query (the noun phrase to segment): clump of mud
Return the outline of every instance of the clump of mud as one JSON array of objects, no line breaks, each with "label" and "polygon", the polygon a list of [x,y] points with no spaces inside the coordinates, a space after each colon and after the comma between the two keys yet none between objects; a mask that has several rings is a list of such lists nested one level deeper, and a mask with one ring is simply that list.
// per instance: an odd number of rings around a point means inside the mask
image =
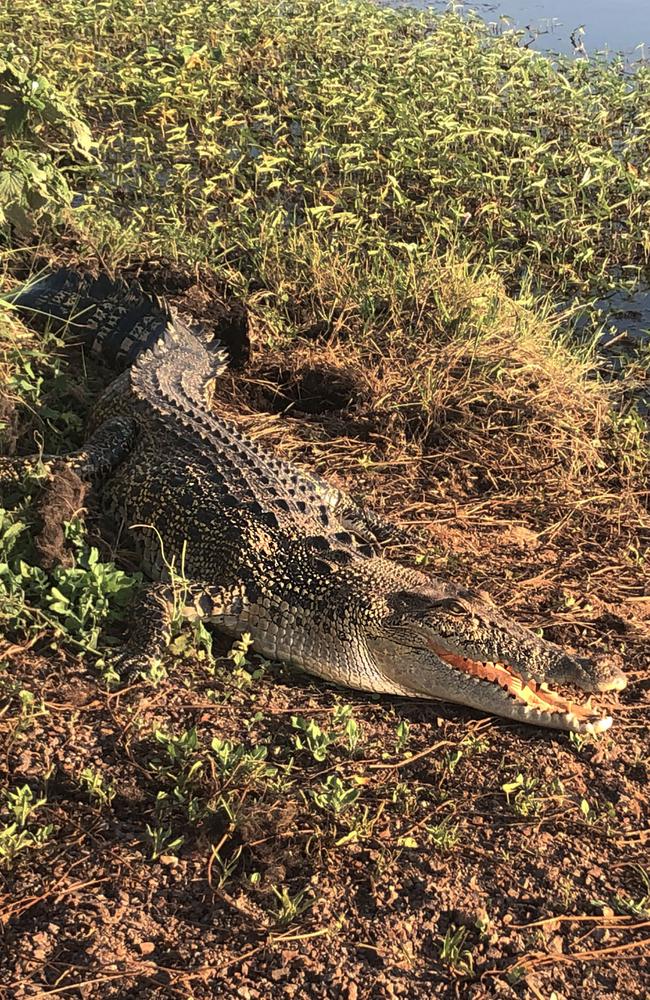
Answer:
[{"label": "clump of mud", "polygon": [[75,517],[84,507],[89,488],[63,460],[55,460],[52,464],[49,477],[37,502],[36,510],[41,527],[33,540],[39,563],[43,569],[50,569],[57,565],[69,566],[72,562],[72,555],[68,548],[65,536],[64,525]]}]

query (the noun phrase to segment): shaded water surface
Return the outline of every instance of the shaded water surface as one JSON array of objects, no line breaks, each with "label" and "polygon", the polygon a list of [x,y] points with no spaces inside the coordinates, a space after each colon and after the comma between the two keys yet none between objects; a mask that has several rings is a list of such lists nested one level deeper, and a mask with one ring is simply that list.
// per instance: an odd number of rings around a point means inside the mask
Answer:
[{"label": "shaded water surface", "polygon": [[650,0],[473,0],[456,0],[452,3],[441,0],[383,0],[388,6],[399,7],[409,6],[421,9],[429,8],[440,11],[452,8],[460,13],[471,10],[478,14],[497,31],[516,29],[523,31],[522,43],[540,51],[574,54],[582,57],[600,52],[611,54],[623,52],[629,62],[650,58]]}]

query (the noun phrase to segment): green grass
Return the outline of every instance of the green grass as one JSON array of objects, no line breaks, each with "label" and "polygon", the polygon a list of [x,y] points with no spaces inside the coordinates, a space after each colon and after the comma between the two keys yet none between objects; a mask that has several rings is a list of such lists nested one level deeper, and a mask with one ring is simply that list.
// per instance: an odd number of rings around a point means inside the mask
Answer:
[{"label": "green grass", "polygon": [[[650,68],[641,65],[633,76],[619,63],[562,60],[557,64],[517,45],[513,33],[494,39],[479,20],[376,8],[372,3],[333,0],[262,4],[251,0],[199,5],[182,0],[114,0],[89,7],[80,0],[27,0],[0,10],[0,41],[5,38],[6,155],[0,182],[9,186],[31,156],[45,157],[61,182],[78,195],[74,209],[61,209],[61,185],[52,181],[50,202],[40,209],[21,203],[20,211],[42,222],[36,243],[22,239],[3,259],[8,270],[61,254],[63,233],[66,257],[113,269],[169,269],[206,280],[219,296],[244,300],[255,335],[269,345],[320,332],[353,340],[362,367],[392,354],[409,364],[408,380],[389,402],[407,418],[406,434],[423,434],[440,419],[440,400],[458,358],[451,349],[430,368],[428,347],[455,344],[491,385],[510,381],[508,354],[524,349],[523,366],[548,368],[551,381],[581,381],[594,364],[592,344],[600,329],[592,322],[580,348],[567,338],[576,317],[599,292],[633,284],[647,272],[650,259]],[[644,427],[626,410],[613,430],[637,456]],[[547,327],[504,308],[504,291],[551,320]],[[624,361],[631,391],[645,377],[647,351]],[[559,332],[556,303],[571,303]],[[564,337],[573,357],[556,347]]]},{"label": "green grass", "polygon": [[56,649],[61,640],[86,653],[97,653],[99,635],[120,609],[124,610],[133,596],[135,580],[110,562],[101,560],[97,548],[86,543],[85,534],[78,521],[67,524],[66,535],[72,554],[71,565],[57,565],[47,570],[41,566],[33,544],[34,516],[24,506],[14,510],[0,508],[0,625],[14,633],[20,632],[26,636],[39,635],[44,628],[52,635],[51,649]]}]

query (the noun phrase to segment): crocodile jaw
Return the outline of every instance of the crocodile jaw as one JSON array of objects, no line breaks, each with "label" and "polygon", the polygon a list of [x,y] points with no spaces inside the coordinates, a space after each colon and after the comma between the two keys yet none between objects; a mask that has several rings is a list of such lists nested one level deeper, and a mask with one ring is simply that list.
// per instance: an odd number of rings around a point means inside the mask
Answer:
[{"label": "crocodile jaw", "polygon": [[[386,658],[373,656],[376,665],[381,662],[379,683],[372,684],[373,690],[409,697],[428,698],[458,704],[525,724],[587,735],[601,734],[611,727],[614,720],[591,703],[591,696],[584,704],[578,704],[551,690],[544,682],[538,684],[532,679],[525,680],[520,674],[500,663],[484,663],[476,660],[459,663],[466,658],[453,655],[453,661],[428,651],[419,651],[416,662],[408,654],[397,663],[391,659],[390,667]],[[620,690],[626,684],[618,682],[610,688]]]},{"label": "crocodile jaw", "polygon": [[[464,644],[421,627],[406,638],[403,633],[396,642],[396,635],[366,636],[368,657],[373,668],[372,690],[418,698],[431,698],[453,702],[519,722],[588,735],[605,732],[612,724],[612,717],[591,703],[591,697],[582,703],[555,689],[553,685],[568,685],[583,691],[621,691],[626,685],[626,679],[620,671],[595,665],[590,673],[590,661],[575,659],[513,622],[511,636],[525,641],[513,664],[491,646],[491,660],[472,643]],[[500,618],[501,631],[505,628],[505,620]]]},{"label": "crocodile jaw", "polygon": [[519,722],[589,735],[606,731],[612,724],[612,718],[588,700],[582,704],[564,691],[564,685],[586,692],[620,691],[627,685],[624,674],[605,660],[593,660],[573,656],[545,640],[472,593],[434,579],[411,573],[402,590],[396,589],[397,573],[393,573],[393,590],[383,591],[389,612],[380,625],[365,632],[367,654],[374,676],[373,689],[414,697],[426,697],[457,703]]},{"label": "crocodile jaw", "polygon": [[[477,694],[478,704],[483,708],[495,699],[504,706],[493,709],[498,713],[519,721],[546,727],[591,735],[604,732],[611,727],[613,720],[610,715],[604,715],[593,706],[591,696],[583,703],[574,702],[554,691],[544,682],[539,684],[531,678],[526,679],[514,669],[502,663],[482,662],[450,653],[442,647],[431,643],[430,648],[440,660],[471,679],[471,683]],[[625,687],[625,679],[618,675],[608,686],[606,690],[619,690]]]}]

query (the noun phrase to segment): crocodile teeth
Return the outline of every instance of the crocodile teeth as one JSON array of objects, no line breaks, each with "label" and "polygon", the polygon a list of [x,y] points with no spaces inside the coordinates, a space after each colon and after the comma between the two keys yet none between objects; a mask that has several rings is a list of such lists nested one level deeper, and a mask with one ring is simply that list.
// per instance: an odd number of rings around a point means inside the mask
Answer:
[{"label": "crocodile teeth", "polygon": [[526,718],[548,719],[553,716],[564,719],[567,729],[591,734],[605,731],[613,724],[610,716],[597,718],[598,708],[593,703],[590,695],[585,704],[577,704],[551,689],[547,682],[536,682],[532,678],[527,680],[507,664],[499,662],[474,660],[451,652],[432,644],[431,648],[442,660],[472,679],[473,683],[495,684],[499,687],[522,708]]}]

